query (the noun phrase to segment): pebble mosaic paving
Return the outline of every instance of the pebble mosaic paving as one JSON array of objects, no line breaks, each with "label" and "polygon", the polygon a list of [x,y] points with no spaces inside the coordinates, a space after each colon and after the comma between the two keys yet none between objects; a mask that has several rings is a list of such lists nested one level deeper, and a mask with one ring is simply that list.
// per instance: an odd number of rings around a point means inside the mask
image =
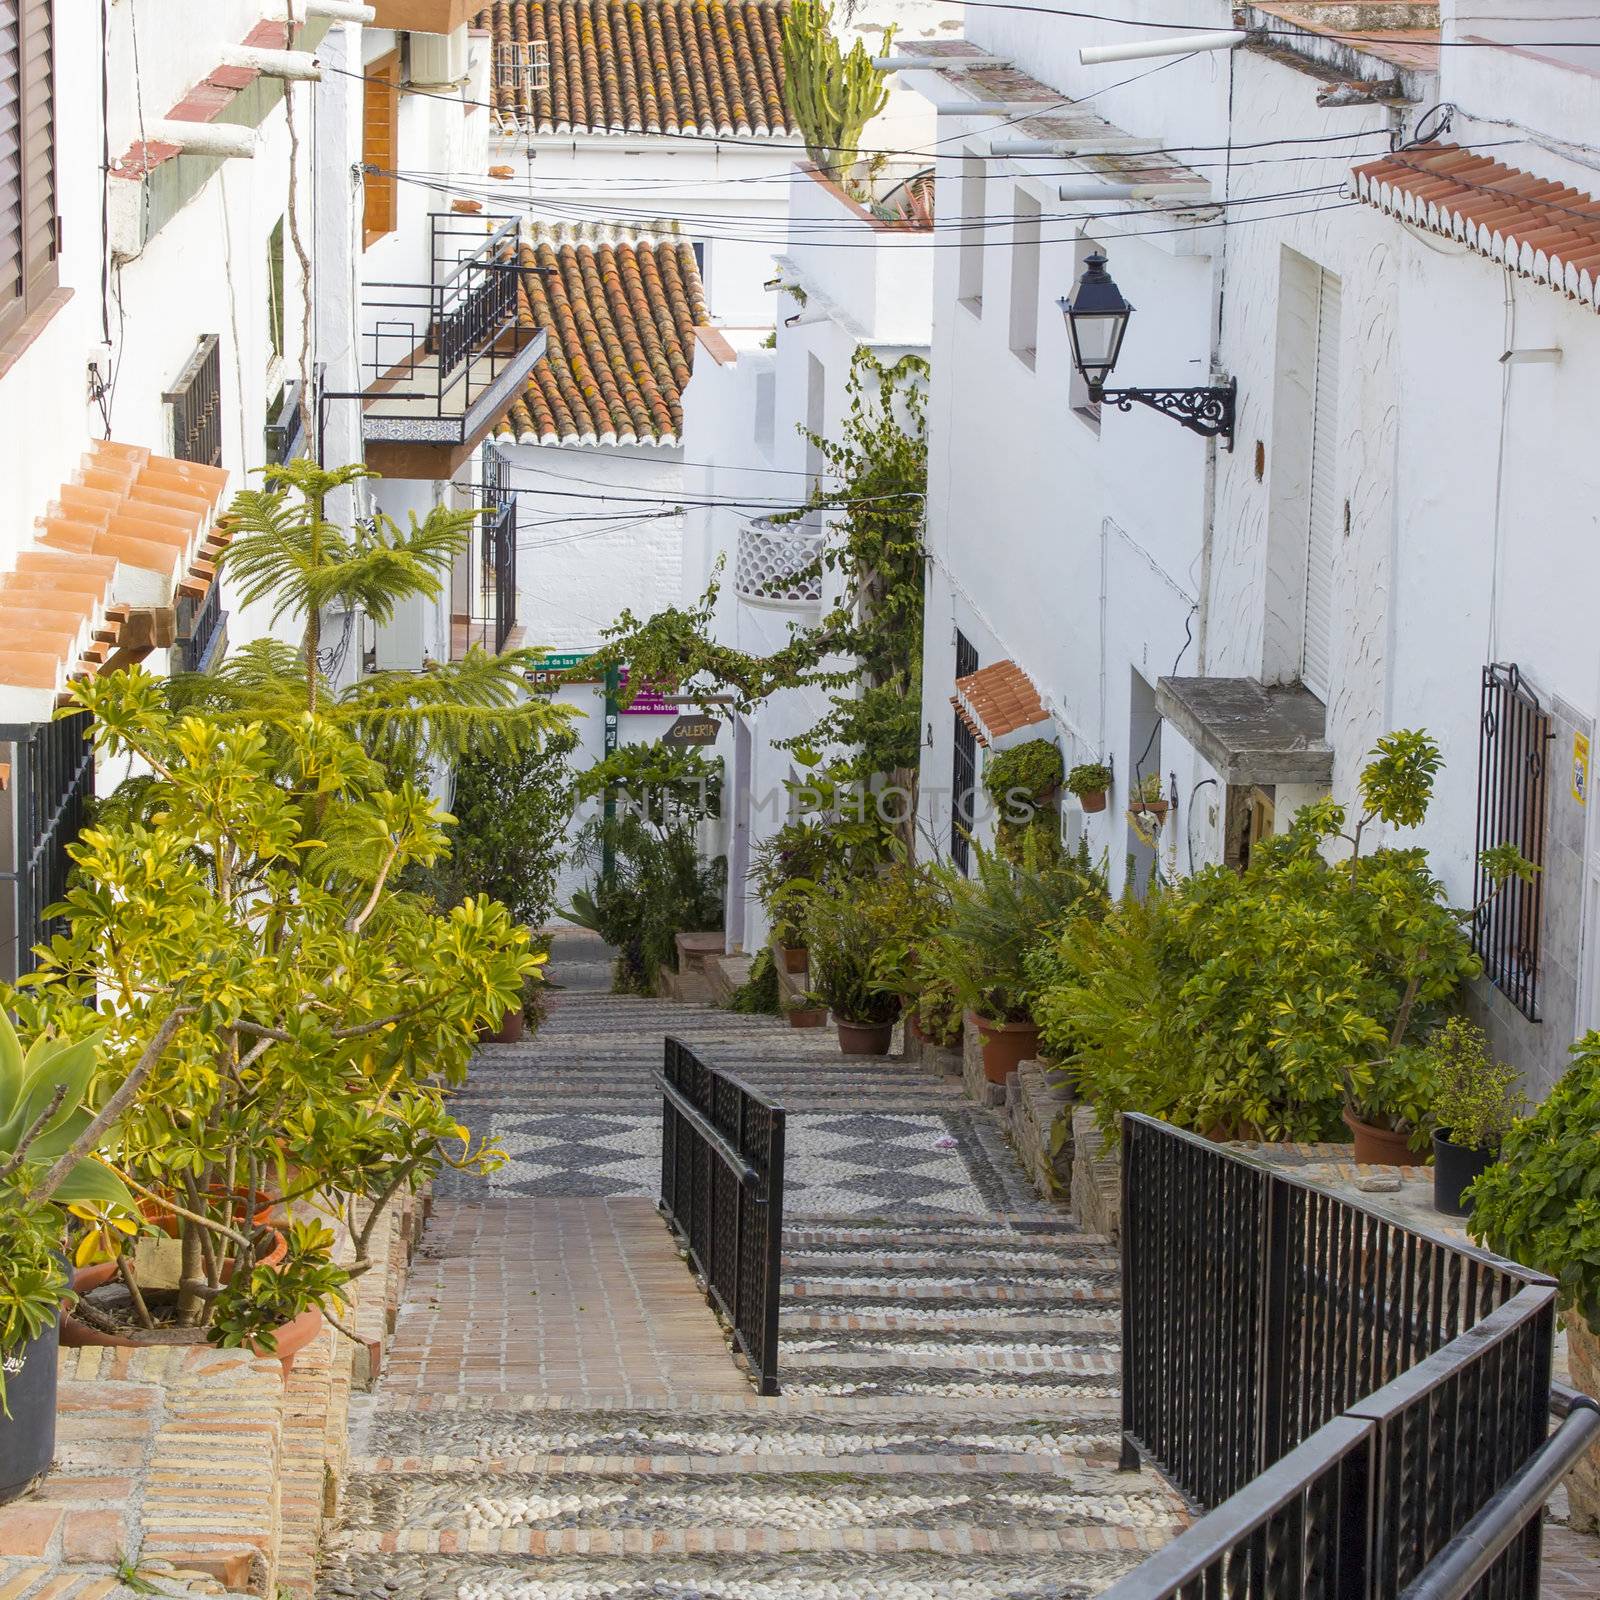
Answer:
[{"label": "pebble mosaic paving", "polygon": [[[320,1578],[323,1600],[1012,1600],[1088,1600],[1184,1525],[1182,1504],[1154,1474],[1119,1472],[1116,1254],[1033,1194],[993,1115],[905,1061],[842,1057],[830,1032],[798,1033],[766,1019],[599,994],[604,967],[570,944],[552,962],[566,989],[535,1041],[482,1050],[457,1115],[506,1149],[508,1164],[488,1181],[446,1174],[393,1341],[394,1365],[357,1414],[349,1494]],[[763,1400],[737,1373],[710,1310],[661,1276],[664,1232],[650,1205],[658,1184],[660,1039],[672,1031],[788,1110],[781,1395]]]}]

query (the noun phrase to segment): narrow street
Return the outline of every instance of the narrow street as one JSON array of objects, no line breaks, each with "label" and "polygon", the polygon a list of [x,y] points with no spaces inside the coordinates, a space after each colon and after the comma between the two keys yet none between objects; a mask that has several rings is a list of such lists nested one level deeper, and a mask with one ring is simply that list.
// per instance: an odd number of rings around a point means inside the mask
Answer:
[{"label": "narrow street", "polygon": [[[775,1020],[609,995],[595,946],[559,943],[552,973],[562,988],[549,1021],[527,1045],[486,1047],[458,1107],[475,1131],[492,1133],[512,1158],[489,1182],[442,1180],[382,1379],[356,1419],[345,1520],[322,1570],[323,1596],[538,1600],[657,1593],[734,1600],[783,1595],[1064,1597],[1092,1594],[1176,1531],[1182,1510],[1154,1478],[1117,1472],[1116,1260],[1108,1246],[1033,1198],[991,1115],[906,1063],[842,1058],[830,1032],[794,1032]],[[739,1372],[653,1205],[659,1103],[651,1075],[670,1030],[790,1110],[780,1397],[759,1399]]]}]

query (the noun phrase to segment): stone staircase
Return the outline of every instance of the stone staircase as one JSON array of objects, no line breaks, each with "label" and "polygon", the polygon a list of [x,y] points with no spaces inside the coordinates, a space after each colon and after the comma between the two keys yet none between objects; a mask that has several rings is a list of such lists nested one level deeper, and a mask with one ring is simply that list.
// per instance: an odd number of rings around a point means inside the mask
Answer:
[{"label": "stone staircase", "polygon": [[[1096,1593],[1184,1526],[1182,1503],[1154,1474],[1118,1471],[1117,1259],[1111,1246],[1034,1197],[991,1113],[969,1105],[955,1085],[900,1061],[842,1057],[831,1033],[787,1030],[781,1022],[570,992],[535,1042],[491,1049],[464,1100],[470,1121],[496,1112],[513,1091],[523,1106],[580,1108],[586,1118],[658,1108],[652,1076],[663,1032],[673,1031],[787,1106],[792,1130],[859,1123],[859,1140],[832,1163],[862,1169],[862,1146],[905,1139],[915,1161],[929,1120],[944,1129],[968,1181],[939,1204],[936,1196],[856,1198],[825,1155],[803,1155],[785,1229],[779,1396],[634,1395],[626,1404],[530,1394],[380,1394],[358,1428],[343,1531],[324,1566],[319,1594],[344,1600],[610,1600],[649,1595],[694,1600],[1062,1600]],[[808,1209],[806,1195],[852,1197],[851,1209]]]}]

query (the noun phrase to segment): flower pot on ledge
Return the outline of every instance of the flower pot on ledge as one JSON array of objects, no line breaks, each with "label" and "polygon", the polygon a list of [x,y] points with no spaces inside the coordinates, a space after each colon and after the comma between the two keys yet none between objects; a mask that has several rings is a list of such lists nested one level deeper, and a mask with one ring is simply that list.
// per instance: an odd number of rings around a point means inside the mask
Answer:
[{"label": "flower pot on ledge", "polygon": [[1353,1159],[1359,1164],[1408,1166],[1423,1166],[1427,1159],[1410,1148],[1408,1135],[1365,1122],[1357,1118],[1347,1106],[1341,1113],[1342,1119],[1353,1135]]},{"label": "flower pot on ledge", "polygon": [[1435,1132],[1432,1136],[1434,1159],[1434,1206],[1441,1214],[1462,1217],[1471,1215],[1472,1206],[1463,1198],[1464,1190],[1495,1162],[1497,1152],[1454,1144],[1445,1133]]},{"label": "flower pot on ledge", "polygon": [[782,971],[791,974],[799,974],[807,971],[808,955],[806,947],[778,944],[778,950]]},{"label": "flower pot on ledge", "polygon": [[789,1026],[796,1029],[819,1028],[825,1026],[828,1014],[825,1008],[796,1007],[786,1010],[786,1016]]},{"label": "flower pot on ledge", "polygon": [[967,1012],[967,1020],[979,1031],[985,1079],[991,1083],[1004,1085],[1008,1077],[1023,1061],[1033,1059],[1037,1052],[1040,1028],[1033,1022],[1009,1023]]}]

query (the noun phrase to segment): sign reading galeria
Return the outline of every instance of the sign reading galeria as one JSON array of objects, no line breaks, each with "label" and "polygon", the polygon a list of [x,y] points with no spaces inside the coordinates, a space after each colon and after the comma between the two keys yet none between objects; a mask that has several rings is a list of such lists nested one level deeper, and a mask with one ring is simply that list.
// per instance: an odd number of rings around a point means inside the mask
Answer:
[{"label": "sign reading galeria", "polygon": [[680,715],[663,737],[661,742],[671,747],[680,748],[698,747],[715,743],[720,727],[720,721],[715,717],[697,713]]}]

